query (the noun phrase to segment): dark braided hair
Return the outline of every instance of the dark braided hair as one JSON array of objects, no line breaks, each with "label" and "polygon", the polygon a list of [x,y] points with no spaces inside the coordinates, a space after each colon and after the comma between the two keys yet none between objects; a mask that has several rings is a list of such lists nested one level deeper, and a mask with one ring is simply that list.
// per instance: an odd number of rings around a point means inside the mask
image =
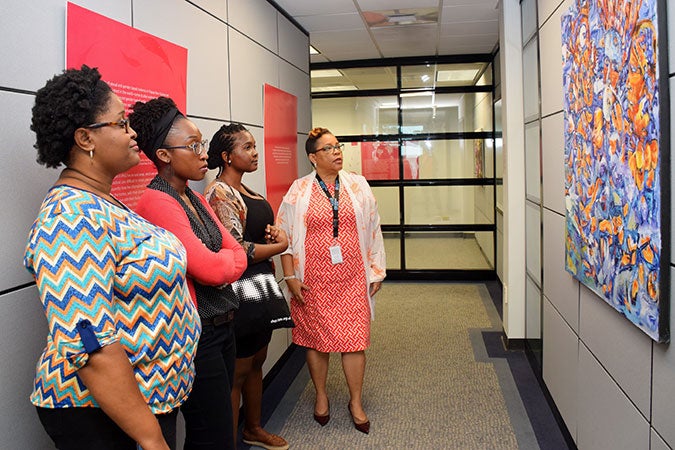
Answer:
[{"label": "dark braided hair", "polygon": [[78,128],[94,123],[99,115],[106,111],[112,91],[108,84],[101,80],[101,75],[97,69],[82,65],[80,69],[69,69],[49,80],[36,94],[35,103],[32,109],[32,122],[30,128],[36,135],[36,142],[34,146],[38,151],[37,162],[51,168],[56,168],[62,164],[67,165],[70,158],[70,152],[75,144],[74,135]]},{"label": "dark braided hair", "polygon": [[248,131],[242,124],[236,123],[230,123],[232,124],[222,126],[214,135],[210,141],[208,152],[208,158],[207,163],[209,169],[219,168],[218,177],[221,173],[225,164],[222,154],[224,151],[228,156],[232,153],[235,140],[235,134]]},{"label": "dark braided hair", "polygon": [[323,135],[328,134],[332,134],[327,128],[315,127],[308,133],[308,137],[306,141],[305,148],[307,155],[311,154],[316,152],[315,145],[316,141],[320,139]]},{"label": "dark braided hair", "polygon": [[168,135],[173,131],[173,124],[178,117],[183,118],[184,116],[178,111],[175,103],[170,97],[159,97],[145,102],[137,102],[132,106],[133,112],[129,114],[129,119],[131,127],[137,132],[137,136],[136,140],[140,148],[151,161],[157,166],[159,162],[156,153],[157,127],[158,123],[174,109],[177,114],[171,123]]}]

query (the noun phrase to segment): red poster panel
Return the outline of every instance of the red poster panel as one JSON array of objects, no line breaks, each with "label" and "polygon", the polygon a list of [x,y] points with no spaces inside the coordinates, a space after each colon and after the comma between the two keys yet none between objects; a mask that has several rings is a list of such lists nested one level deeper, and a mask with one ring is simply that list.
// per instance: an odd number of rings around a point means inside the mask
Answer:
[{"label": "red poster panel", "polygon": [[[137,101],[145,101],[160,96],[167,96],[173,99],[181,111],[185,112],[186,102],[187,49],[181,47],[98,14],[74,4],[68,2],[67,9],[66,68],[78,68],[83,64],[98,68],[103,78],[124,103],[128,110]],[[111,192],[129,207],[134,208],[144,188],[156,173],[154,166],[143,154],[140,164],[115,178]]]},{"label": "red poster panel", "polygon": [[[361,145],[361,159],[362,175],[369,180],[395,180],[399,179],[399,148],[398,144],[389,142],[363,142]],[[415,179],[419,177],[413,175],[411,160],[407,155],[403,161],[404,179]]]},{"label": "red poster panel", "polygon": [[292,95],[265,83],[264,88],[264,141],[265,153],[266,189],[267,199],[276,213],[284,195],[292,183],[297,177],[297,98]]}]

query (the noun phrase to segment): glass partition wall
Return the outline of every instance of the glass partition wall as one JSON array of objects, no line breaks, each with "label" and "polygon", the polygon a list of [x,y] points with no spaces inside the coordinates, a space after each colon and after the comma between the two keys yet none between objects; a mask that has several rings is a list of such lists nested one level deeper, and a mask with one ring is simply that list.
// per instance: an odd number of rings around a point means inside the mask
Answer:
[{"label": "glass partition wall", "polygon": [[329,128],[344,145],[343,169],[366,176],[378,201],[387,255],[388,277],[394,279],[487,279],[496,277],[496,220],[497,188],[502,182],[497,176],[496,149],[502,135],[495,131],[493,67],[493,55],[479,55],[465,58],[423,58],[312,64],[312,125]]}]

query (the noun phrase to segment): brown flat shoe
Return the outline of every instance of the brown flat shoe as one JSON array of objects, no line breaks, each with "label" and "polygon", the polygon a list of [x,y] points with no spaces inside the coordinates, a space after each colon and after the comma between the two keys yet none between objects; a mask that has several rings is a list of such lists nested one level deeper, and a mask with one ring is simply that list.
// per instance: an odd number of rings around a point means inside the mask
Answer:
[{"label": "brown flat shoe", "polygon": [[248,436],[246,431],[242,431],[242,441],[247,444],[250,445],[264,448],[268,450],[287,450],[289,446],[285,439],[277,435],[265,432],[265,437],[256,437]]}]

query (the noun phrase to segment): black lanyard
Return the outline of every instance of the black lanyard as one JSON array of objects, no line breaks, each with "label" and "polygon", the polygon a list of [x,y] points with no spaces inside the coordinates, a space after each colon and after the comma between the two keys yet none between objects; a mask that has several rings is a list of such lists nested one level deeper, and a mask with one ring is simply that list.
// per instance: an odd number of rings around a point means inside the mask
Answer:
[{"label": "black lanyard", "polygon": [[316,177],[318,181],[319,185],[328,198],[331,204],[333,212],[333,237],[337,239],[338,235],[339,221],[338,211],[339,201],[339,190],[340,186],[339,181],[339,176],[336,177],[335,182],[335,192],[334,197],[331,195],[325,183],[317,173]]}]

